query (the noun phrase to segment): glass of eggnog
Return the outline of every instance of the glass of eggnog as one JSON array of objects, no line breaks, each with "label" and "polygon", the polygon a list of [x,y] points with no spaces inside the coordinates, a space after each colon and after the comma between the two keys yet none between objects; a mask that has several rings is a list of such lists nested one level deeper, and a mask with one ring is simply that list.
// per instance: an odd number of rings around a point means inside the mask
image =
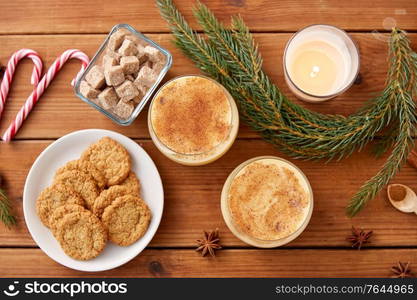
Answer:
[{"label": "glass of eggnog", "polygon": [[246,243],[257,247],[268,248],[281,246],[295,239],[306,227],[311,217],[313,209],[313,195],[311,187],[307,178],[300,169],[290,162],[274,156],[263,156],[253,158],[240,164],[228,177],[223,188],[221,198],[221,209],[225,222],[234,235]]},{"label": "glass of eggnog", "polygon": [[187,75],[174,78],[163,85],[154,97],[150,105],[148,116],[148,126],[151,138],[158,149],[168,158],[181,164],[193,166],[208,164],[220,158],[232,145],[237,135],[239,124],[239,116],[235,101],[226,89],[219,83],[207,77],[198,75]]}]

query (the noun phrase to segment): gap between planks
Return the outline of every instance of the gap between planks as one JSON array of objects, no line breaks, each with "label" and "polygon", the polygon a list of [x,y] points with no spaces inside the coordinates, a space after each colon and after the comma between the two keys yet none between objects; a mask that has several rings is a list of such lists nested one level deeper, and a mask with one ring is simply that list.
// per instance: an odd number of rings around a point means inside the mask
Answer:
[{"label": "gap between planks", "polygon": [[[91,32],[84,32],[80,33],[74,32],[63,32],[55,33],[47,32],[43,33],[39,32],[33,33],[27,32],[29,33],[11,33],[13,34],[5,33],[0,33],[0,36],[12,37],[17,36],[69,36],[74,35],[72,36],[79,35],[101,35],[105,34],[106,35],[110,32],[106,31],[101,32],[99,31],[95,32],[93,31]],[[298,31],[276,30],[250,30],[250,33],[263,34],[293,34]],[[140,31],[141,33],[146,35],[149,34],[168,35],[172,35],[172,31]],[[353,30],[344,30],[348,33],[354,33],[371,34],[374,32],[371,30],[357,30],[351,29]],[[388,34],[392,31],[386,30],[378,30],[378,33],[383,34]],[[402,29],[409,33],[417,33],[417,30],[413,29],[408,30],[406,29]],[[195,30],[196,33],[201,34],[205,32],[202,30]]]},{"label": "gap between planks", "polygon": [[[243,245],[241,246],[222,246],[222,250],[237,250],[260,251],[264,251],[305,250],[354,250],[359,251],[368,250],[390,250],[388,249],[397,250],[407,250],[417,249],[417,245],[386,246],[374,246],[370,245],[364,246],[359,250],[356,249],[349,246],[296,246],[294,247],[285,245],[283,246],[272,248],[256,248],[252,246],[248,245]],[[196,246],[147,246],[146,249],[151,250],[194,250],[198,247]],[[0,249],[40,249],[38,246],[22,245],[0,245]]]}]

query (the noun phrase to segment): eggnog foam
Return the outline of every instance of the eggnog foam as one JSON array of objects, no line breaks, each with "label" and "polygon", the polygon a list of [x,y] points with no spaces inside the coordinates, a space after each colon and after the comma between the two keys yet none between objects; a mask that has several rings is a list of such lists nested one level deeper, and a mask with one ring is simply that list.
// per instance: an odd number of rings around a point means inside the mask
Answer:
[{"label": "eggnog foam", "polygon": [[228,195],[228,203],[231,217],[237,229],[241,232],[253,238],[267,241],[276,240],[288,237],[297,231],[305,221],[308,215],[311,202],[311,197],[308,183],[298,169],[282,161],[274,159],[262,159],[251,163],[246,166],[236,175],[231,184]]},{"label": "eggnog foam", "polygon": [[232,111],[227,94],[223,88],[218,84],[207,78],[196,76],[185,76],[176,79],[166,84],[158,93],[152,105],[151,118],[152,126],[155,134],[161,143],[171,150],[177,153],[187,155],[192,155],[205,153],[214,149],[228,138],[232,124]]}]

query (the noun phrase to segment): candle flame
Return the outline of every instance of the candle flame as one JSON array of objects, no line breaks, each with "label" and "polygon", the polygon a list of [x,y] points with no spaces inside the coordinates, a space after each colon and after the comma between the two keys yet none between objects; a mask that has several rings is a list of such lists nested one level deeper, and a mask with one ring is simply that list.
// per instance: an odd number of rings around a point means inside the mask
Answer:
[{"label": "candle flame", "polygon": [[318,66],[313,66],[312,71],[311,73],[310,71],[310,77],[313,78],[317,77],[318,74],[320,70],[320,67]]}]

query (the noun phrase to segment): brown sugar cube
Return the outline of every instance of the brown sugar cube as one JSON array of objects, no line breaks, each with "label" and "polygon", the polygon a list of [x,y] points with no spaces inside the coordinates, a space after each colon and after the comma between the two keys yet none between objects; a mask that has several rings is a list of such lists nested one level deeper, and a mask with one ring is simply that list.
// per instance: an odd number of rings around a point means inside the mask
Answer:
[{"label": "brown sugar cube", "polygon": [[120,29],[118,30],[110,36],[108,44],[108,48],[114,51],[116,51],[122,44],[126,35],[127,35],[129,31],[125,29]]},{"label": "brown sugar cube", "polygon": [[100,91],[93,88],[84,80],[80,82],[80,93],[85,97],[89,99],[95,99],[99,95]]},{"label": "brown sugar cube", "polygon": [[136,46],[132,41],[125,39],[120,47],[118,51],[118,53],[124,56],[133,56],[137,54],[137,50],[138,51]]},{"label": "brown sugar cube", "polygon": [[141,65],[147,61],[148,59],[148,57],[145,51],[145,47],[141,45],[139,45],[137,46],[138,52],[136,55],[138,58]]},{"label": "brown sugar cube", "polygon": [[153,71],[157,74],[159,74],[165,66],[165,62],[160,61],[158,62],[153,64],[152,67]]},{"label": "brown sugar cube", "polygon": [[104,75],[103,72],[103,68],[100,66],[96,65],[91,68],[85,77],[86,80],[90,85],[92,87],[95,89],[99,89],[104,85],[105,81]]},{"label": "brown sugar cube", "polygon": [[104,55],[103,58],[103,66],[105,70],[110,68],[110,67],[114,66],[118,64],[118,60],[114,57],[112,57],[108,55]]},{"label": "brown sugar cube", "polygon": [[146,66],[147,67],[152,69],[154,64],[152,61],[148,60],[143,64],[142,63],[141,68]]},{"label": "brown sugar cube", "polygon": [[108,87],[105,89],[98,95],[99,103],[105,110],[109,109],[117,104],[118,100],[118,98],[116,92],[115,92],[113,87]]},{"label": "brown sugar cube", "polygon": [[119,63],[121,56],[120,54],[110,49],[107,49],[105,53],[106,53],[107,56],[111,57],[116,59],[117,63]]},{"label": "brown sugar cube", "polygon": [[119,116],[122,119],[127,119],[132,113],[134,109],[134,106],[132,102],[130,100],[129,102],[119,101],[117,105],[115,106],[114,110],[115,114]]},{"label": "brown sugar cube", "polygon": [[115,102],[110,102],[106,100],[101,98],[102,99],[98,98],[98,105],[102,107],[103,109],[108,110],[109,110],[115,107],[116,104],[117,106],[117,101]]},{"label": "brown sugar cube", "polygon": [[125,98],[120,98],[120,101],[127,102],[125,103],[132,101],[133,101],[133,99],[129,99],[129,97],[123,97]]},{"label": "brown sugar cube", "polygon": [[[126,102],[133,101],[133,103],[140,103],[140,102],[143,98],[145,96],[146,92],[148,89],[145,87],[141,86],[139,88],[137,87],[136,86],[138,93],[139,94],[132,99],[128,99],[131,97],[123,98],[122,98],[119,100]],[[129,74],[128,76],[130,76]]]},{"label": "brown sugar cube", "polygon": [[139,97],[140,95],[142,99],[146,94],[149,89],[149,88],[143,85],[141,85],[138,87],[137,88],[139,92]]},{"label": "brown sugar cube", "polygon": [[136,87],[139,92],[139,97],[142,98],[144,97],[149,89],[149,88],[145,86],[142,84],[139,83],[141,82],[135,81],[134,83]]},{"label": "brown sugar cube", "polygon": [[149,43],[146,41],[142,39],[138,39],[136,43],[139,47],[140,46],[144,47],[148,45]]},{"label": "brown sugar cube", "polygon": [[93,98],[95,99],[90,99],[91,101],[92,102],[100,106],[98,98]]},{"label": "brown sugar cube", "polygon": [[164,61],[165,59],[165,57],[162,52],[155,48],[151,46],[147,46],[144,48],[144,52],[148,58],[150,60],[155,63],[159,62],[160,61]]},{"label": "brown sugar cube", "polygon": [[148,61],[148,57],[145,55],[141,56],[137,56],[139,60],[140,65],[141,65],[147,62]]},{"label": "brown sugar cube", "polygon": [[135,84],[136,86],[141,85],[143,85],[147,87],[151,87],[155,82],[157,78],[158,74],[153,71],[152,69],[147,66],[145,66],[141,68],[136,79],[135,80]]},{"label": "brown sugar cube", "polygon": [[143,98],[143,97],[138,96],[136,97],[135,97],[132,99],[133,103],[138,104],[140,103]]},{"label": "brown sugar cube", "polygon": [[140,67],[139,60],[136,56],[123,56],[120,61],[120,65],[122,66],[125,73],[126,74],[132,74],[139,71],[139,65]]},{"label": "brown sugar cube", "polygon": [[132,34],[126,34],[124,38],[131,41],[136,44],[136,43],[138,40],[138,38]]},{"label": "brown sugar cube", "polygon": [[124,82],[125,78],[123,70],[124,69],[120,66],[113,66],[105,70],[104,74],[107,85],[112,86],[117,86]]},{"label": "brown sugar cube", "polygon": [[146,55],[145,48],[147,46],[144,46],[140,44],[138,45],[137,46],[137,51],[138,49],[137,56],[141,56]]},{"label": "brown sugar cube", "polygon": [[135,86],[131,81],[127,80],[124,83],[117,87],[116,88],[116,92],[119,97],[125,101],[126,101],[130,100],[139,95],[139,92]]}]

